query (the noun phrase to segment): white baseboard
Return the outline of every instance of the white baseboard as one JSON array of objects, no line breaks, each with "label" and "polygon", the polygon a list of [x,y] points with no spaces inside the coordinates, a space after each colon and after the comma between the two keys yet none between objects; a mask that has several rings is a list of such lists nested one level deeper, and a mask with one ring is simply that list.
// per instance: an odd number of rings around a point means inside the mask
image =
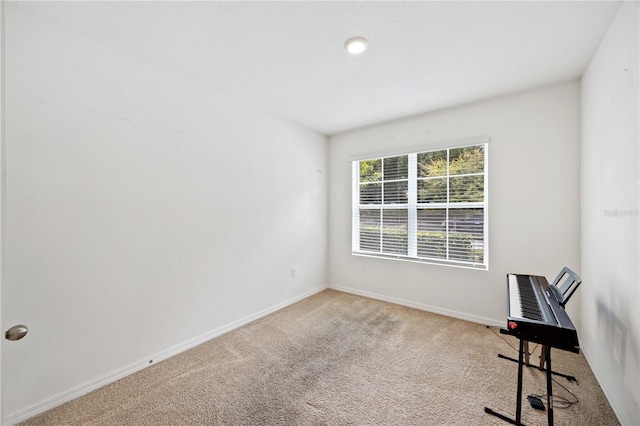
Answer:
[{"label": "white baseboard", "polygon": [[379,294],[351,288],[329,284],[328,288],[373,299],[379,300],[433,313],[477,323],[484,325],[501,327],[505,325],[503,321],[472,315],[465,313],[436,307],[424,304],[406,300]]},{"label": "white baseboard", "polygon": [[152,360],[154,364],[197,346],[205,342],[256,320],[309,297],[328,288],[326,285],[316,288],[263,310],[223,326],[197,337],[152,355],[122,368],[112,373],[100,377],[13,413],[4,417],[2,425],[10,426],[72,400],[152,365],[148,360]]}]

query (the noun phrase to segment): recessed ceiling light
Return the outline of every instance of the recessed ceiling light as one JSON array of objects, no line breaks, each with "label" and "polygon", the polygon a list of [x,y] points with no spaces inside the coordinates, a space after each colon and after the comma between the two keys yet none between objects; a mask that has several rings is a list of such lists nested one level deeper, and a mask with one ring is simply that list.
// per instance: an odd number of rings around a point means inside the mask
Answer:
[{"label": "recessed ceiling light", "polygon": [[345,42],[345,47],[348,52],[353,55],[357,55],[360,54],[366,50],[368,45],[368,41],[362,37],[353,37]]}]

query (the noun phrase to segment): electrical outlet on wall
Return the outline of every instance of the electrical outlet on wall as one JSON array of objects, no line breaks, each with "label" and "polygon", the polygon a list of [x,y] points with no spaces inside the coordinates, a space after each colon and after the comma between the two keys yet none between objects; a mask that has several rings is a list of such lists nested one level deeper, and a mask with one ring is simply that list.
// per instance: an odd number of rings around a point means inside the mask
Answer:
[{"label": "electrical outlet on wall", "polygon": [[292,267],[291,270],[291,277],[296,277],[297,272],[295,267]]}]

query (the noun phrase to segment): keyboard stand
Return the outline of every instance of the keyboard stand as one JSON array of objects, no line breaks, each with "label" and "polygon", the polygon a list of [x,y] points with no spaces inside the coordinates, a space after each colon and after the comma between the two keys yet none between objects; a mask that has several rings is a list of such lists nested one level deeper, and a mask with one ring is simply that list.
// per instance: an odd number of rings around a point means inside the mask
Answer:
[{"label": "keyboard stand", "polygon": [[547,369],[546,368],[547,390],[547,402],[548,424],[549,426],[553,426],[554,422],[553,415],[553,401],[552,380],[551,357],[551,347],[546,345],[546,353],[545,353]]},{"label": "keyboard stand", "polygon": [[[539,368],[529,363],[529,342],[524,340],[524,365],[528,367],[533,367],[538,369],[541,371],[546,371],[544,366],[546,362],[546,355],[550,348],[550,347],[546,345],[542,345],[541,347],[540,364]],[[569,382],[578,383],[576,377],[551,370],[551,374],[567,379]],[[518,360],[504,355],[502,354],[498,354],[498,357],[504,359],[514,362],[518,363]],[[504,329],[500,329],[500,333],[503,334],[512,335],[508,330]],[[579,351],[574,349],[575,350],[567,350],[574,353],[579,353]]]},{"label": "keyboard stand", "polygon": [[[523,368],[524,367],[525,341],[519,338],[518,378],[517,385],[516,416],[515,414],[515,420],[495,411],[488,407],[484,407],[484,411],[489,414],[497,417],[509,423],[519,426],[525,426],[521,421],[522,407]],[[549,426],[554,426],[553,412],[552,389],[551,351],[551,347],[548,345],[545,355],[545,361],[547,366],[546,371],[547,393],[547,418]]]},{"label": "keyboard stand", "polygon": [[517,387],[516,412],[516,417],[513,419],[497,412],[488,407],[484,407],[484,411],[489,414],[497,417],[509,423],[519,426],[524,426],[521,421],[522,401],[522,395],[524,356],[524,340],[520,339],[519,342],[518,374]]}]

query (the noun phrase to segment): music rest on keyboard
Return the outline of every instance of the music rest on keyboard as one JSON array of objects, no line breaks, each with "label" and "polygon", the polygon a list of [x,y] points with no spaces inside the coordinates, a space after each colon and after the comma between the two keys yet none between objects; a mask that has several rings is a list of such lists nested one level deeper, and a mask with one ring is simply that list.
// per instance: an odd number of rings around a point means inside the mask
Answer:
[{"label": "music rest on keyboard", "polygon": [[521,339],[573,352],[579,352],[578,338],[576,330],[559,299],[562,300],[556,288],[549,285],[545,277],[541,276],[512,274],[507,274],[508,296],[508,309],[507,324],[509,333]]}]

